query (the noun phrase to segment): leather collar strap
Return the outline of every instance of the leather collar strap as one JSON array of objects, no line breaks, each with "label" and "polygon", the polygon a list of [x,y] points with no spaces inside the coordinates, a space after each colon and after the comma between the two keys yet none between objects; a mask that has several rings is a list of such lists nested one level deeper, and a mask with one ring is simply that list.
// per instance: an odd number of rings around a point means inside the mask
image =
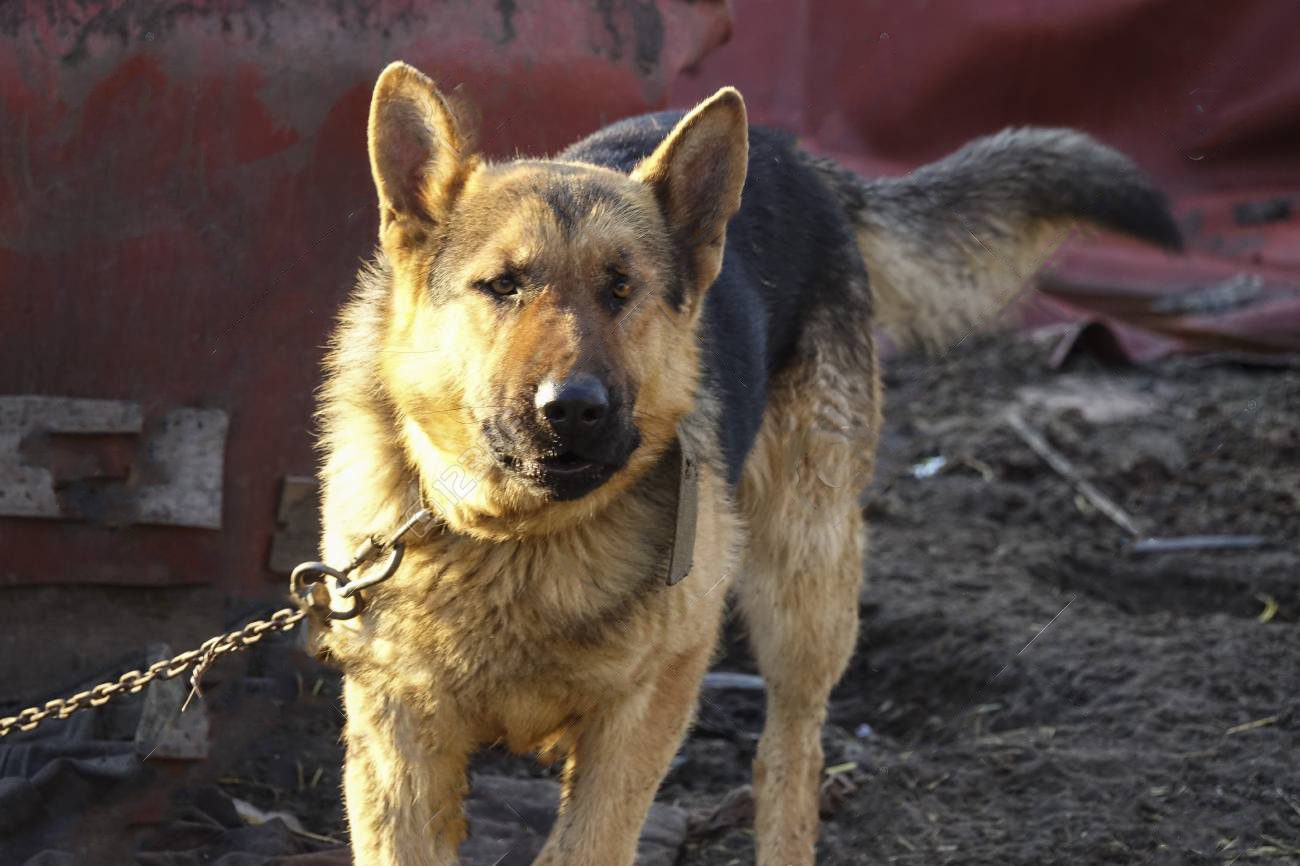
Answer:
[{"label": "leather collar strap", "polygon": [[673,586],[685,578],[692,569],[696,535],[699,505],[699,469],[697,456],[681,434],[677,436],[679,461],[679,488],[676,503],[676,515],[674,535],[668,564],[667,585]]}]

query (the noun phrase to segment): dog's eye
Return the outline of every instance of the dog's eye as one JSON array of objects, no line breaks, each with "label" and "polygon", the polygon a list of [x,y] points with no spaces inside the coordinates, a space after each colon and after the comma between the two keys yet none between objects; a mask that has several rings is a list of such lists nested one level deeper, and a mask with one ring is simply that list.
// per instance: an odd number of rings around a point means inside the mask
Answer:
[{"label": "dog's eye", "polygon": [[517,293],[519,288],[517,280],[513,277],[507,274],[503,274],[487,282],[486,287],[494,294],[501,297],[511,296]]},{"label": "dog's eye", "polygon": [[613,297],[621,301],[626,300],[632,295],[632,287],[627,279],[619,277],[614,280],[610,285],[609,291]]}]

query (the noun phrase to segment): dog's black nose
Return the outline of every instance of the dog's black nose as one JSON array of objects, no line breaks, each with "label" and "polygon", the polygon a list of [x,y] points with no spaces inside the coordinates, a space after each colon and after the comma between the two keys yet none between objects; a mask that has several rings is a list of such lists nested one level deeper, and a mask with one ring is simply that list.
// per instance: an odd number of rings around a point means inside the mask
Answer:
[{"label": "dog's black nose", "polygon": [[598,377],[590,374],[581,373],[559,382],[547,379],[538,390],[535,403],[545,420],[558,436],[564,440],[582,439],[598,430],[608,416],[610,407],[608,390]]}]

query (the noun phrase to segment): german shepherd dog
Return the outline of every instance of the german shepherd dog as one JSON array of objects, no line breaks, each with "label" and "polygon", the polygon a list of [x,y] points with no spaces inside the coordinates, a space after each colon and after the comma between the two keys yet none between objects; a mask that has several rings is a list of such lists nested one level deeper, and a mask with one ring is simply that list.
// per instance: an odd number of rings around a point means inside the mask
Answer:
[{"label": "german shepherd dog", "polygon": [[[366,610],[354,620],[317,622],[313,640],[344,671],[347,815],[357,864],[453,864],[467,829],[462,808],[470,753],[489,743],[564,763],[560,815],[537,862],[546,866],[628,866],[657,788],[688,727],[728,599],[735,598],[766,686],[766,721],[753,769],[758,864],[804,866],[814,861],[825,705],[855,646],[865,540],[858,496],[871,475],[882,413],[873,326],[901,340],[941,346],[989,320],[1074,224],[1085,221],[1174,248],[1180,239],[1162,196],[1124,156],[1073,130],[1017,129],[987,137],[905,177],[868,181],[798,150],[787,135],[748,125],[741,94],[726,87],[687,113],[659,113],[615,123],[552,158],[491,162],[476,153],[463,115],[425,75],[399,62],[382,72],[373,94],[367,140],[380,209],[379,247],[342,312],[327,362],[321,402],[324,557],[336,563],[422,506],[436,512],[436,528],[410,543],[396,575],[366,591]],[[664,579],[676,543],[684,463],[696,466],[693,568],[679,585]]]}]

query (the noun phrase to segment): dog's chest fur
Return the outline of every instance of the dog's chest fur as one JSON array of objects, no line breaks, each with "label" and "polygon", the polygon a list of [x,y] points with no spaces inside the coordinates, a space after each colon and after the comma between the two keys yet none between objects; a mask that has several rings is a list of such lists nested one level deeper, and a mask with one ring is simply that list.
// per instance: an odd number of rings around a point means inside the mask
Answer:
[{"label": "dog's chest fur", "polygon": [[332,624],[319,640],[349,677],[370,681],[416,704],[453,701],[456,715],[485,741],[502,740],[519,752],[534,748],[573,717],[586,715],[618,695],[634,691],[650,667],[649,654],[663,650],[662,636],[680,617],[682,587],[668,588],[662,566],[671,538],[675,487],[671,467],[663,466],[597,517],[558,534],[507,541],[485,541],[437,531],[411,545],[395,577],[370,592],[366,611],[359,619]]}]

